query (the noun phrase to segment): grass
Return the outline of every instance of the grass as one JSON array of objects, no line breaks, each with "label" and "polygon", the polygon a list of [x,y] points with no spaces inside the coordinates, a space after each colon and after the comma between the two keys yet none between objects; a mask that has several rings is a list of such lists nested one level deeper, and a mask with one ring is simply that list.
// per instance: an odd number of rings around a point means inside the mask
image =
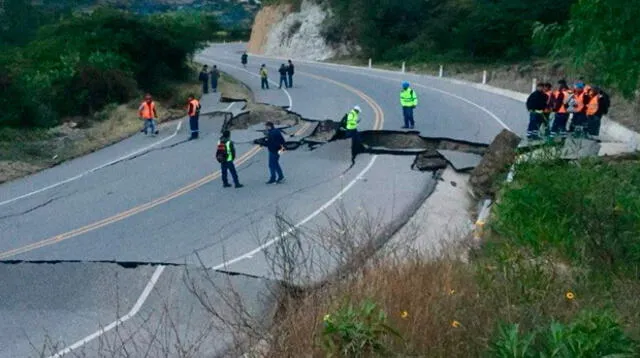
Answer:
[{"label": "grass", "polygon": [[[640,280],[638,276],[640,227],[640,157],[636,156],[624,160],[594,159],[577,162],[533,162],[518,165],[516,180],[503,188],[492,222],[489,238],[483,246],[470,250],[470,262],[463,262],[455,254],[432,260],[418,254],[402,258],[386,255],[358,272],[287,301],[272,333],[270,357],[357,357],[342,350],[358,343],[368,352],[383,351],[387,353],[366,356],[405,357],[539,357],[600,357],[615,353],[622,357],[638,357],[640,336]],[[366,315],[362,308],[372,305],[385,316],[382,322],[377,313]],[[380,325],[387,326],[399,335],[389,334]],[[326,344],[327,340],[344,344],[338,347]]]}]

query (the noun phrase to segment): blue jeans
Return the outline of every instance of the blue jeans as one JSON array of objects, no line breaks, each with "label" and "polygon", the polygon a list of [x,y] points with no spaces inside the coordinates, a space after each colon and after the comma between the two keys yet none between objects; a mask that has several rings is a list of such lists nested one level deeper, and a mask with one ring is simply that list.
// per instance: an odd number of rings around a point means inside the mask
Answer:
[{"label": "blue jeans", "polygon": [[530,137],[535,137],[539,136],[539,132],[543,119],[543,114],[542,113],[532,112],[528,112],[530,113],[529,120],[529,124],[527,130],[527,136]]},{"label": "blue jeans", "polygon": [[283,83],[286,89],[287,87],[288,89],[288,81],[286,76],[280,76],[280,79],[279,88],[282,88]]},{"label": "blue jeans", "polygon": [[557,135],[558,133],[562,135],[566,135],[566,126],[568,121],[569,115],[569,113],[555,113],[555,115],[553,123],[551,130],[551,134],[553,135]]},{"label": "blue jeans", "polygon": [[290,88],[293,87],[293,74],[288,74],[288,85]]},{"label": "blue jeans", "polygon": [[218,82],[218,80],[216,79],[212,79],[211,84],[212,89],[214,93],[217,92]]},{"label": "blue jeans", "polygon": [[601,116],[597,115],[592,115],[594,116],[588,116],[587,119],[587,126],[586,124],[588,134],[594,136],[599,136],[601,124]]},{"label": "blue jeans", "polygon": [[189,119],[191,133],[191,137],[189,138],[193,139],[198,138],[199,134],[199,116],[197,115],[195,116],[190,116]]},{"label": "blue jeans", "polygon": [[144,122],[144,133],[147,134],[148,134],[148,130],[150,129],[152,134],[154,134],[156,131],[155,120],[153,119],[145,119]]},{"label": "blue jeans", "polygon": [[586,130],[587,121],[587,117],[585,113],[573,113],[573,115],[570,127],[570,131],[573,132],[575,131],[577,126],[581,126],[584,132],[584,130]]},{"label": "blue jeans", "polygon": [[204,94],[207,94],[208,92],[208,81],[203,81],[202,84],[202,90]]},{"label": "blue jeans", "polygon": [[238,178],[237,172],[234,164],[233,161],[229,161],[221,163],[222,181],[225,186],[229,185],[228,180],[228,172],[230,172],[234,183],[236,186],[240,185]]},{"label": "blue jeans", "polygon": [[414,128],[415,125],[413,113],[414,111],[414,107],[401,107],[403,108],[404,126],[408,128]]},{"label": "blue jeans", "polygon": [[279,161],[280,156],[276,151],[276,153],[269,151],[269,159],[270,181],[282,180],[284,177],[282,170],[280,166]]},{"label": "blue jeans", "polygon": [[261,88],[264,89],[269,89],[269,85],[268,80],[267,78],[261,78]]}]

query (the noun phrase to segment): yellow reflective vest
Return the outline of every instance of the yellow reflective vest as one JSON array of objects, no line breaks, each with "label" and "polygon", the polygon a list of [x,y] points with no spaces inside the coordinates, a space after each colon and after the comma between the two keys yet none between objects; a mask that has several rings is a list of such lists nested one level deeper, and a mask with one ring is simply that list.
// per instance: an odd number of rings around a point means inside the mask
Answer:
[{"label": "yellow reflective vest", "polygon": [[417,106],[418,102],[418,98],[413,89],[409,87],[405,90],[402,90],[400,94],[400,102],[402,107],[413,107]]},{"label": "yellow reflective vest", "polygon": [[347,130],[352,130],[357,129],[359,121],[359,114],[356,110],[352,110],[347,114],[346,126],[345,126]]}]

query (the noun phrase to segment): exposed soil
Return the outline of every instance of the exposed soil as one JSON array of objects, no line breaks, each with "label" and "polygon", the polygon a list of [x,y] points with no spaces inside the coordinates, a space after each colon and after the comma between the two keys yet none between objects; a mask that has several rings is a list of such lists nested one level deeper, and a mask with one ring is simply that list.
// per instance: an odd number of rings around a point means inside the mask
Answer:
[{"label": "exposed soil", "polygon": [[515,161],[517,153],[517,147],[521,140],[517,135],[505,129],[496,137],[489,147],[487,152],[477,167],[472,170],[470,180],[474,193],[480,197],[493,196],[498,189],[504,175]]},{"label": "exposed soil", "polygon": [[419,150],[423,149],[426,150],[436,148],[426,141],[416,132],[377,131],[365,131],[361,133],[362,142],[365,146],[380,148],[387,148],[391,150],[401,150],[412,149]]},{"label": "exposed soil", "polygon": [[300,116],[294,113],[288,111],[280,107],[263,104],[249,104],[247,108],[248,112],[240,114],[239,116],[232,118],[226,123],[226,128],[230,130],[247,129],[255,125],[268,122],[272,122],[277,126],[293,126],[299,124],[301,120]]}]

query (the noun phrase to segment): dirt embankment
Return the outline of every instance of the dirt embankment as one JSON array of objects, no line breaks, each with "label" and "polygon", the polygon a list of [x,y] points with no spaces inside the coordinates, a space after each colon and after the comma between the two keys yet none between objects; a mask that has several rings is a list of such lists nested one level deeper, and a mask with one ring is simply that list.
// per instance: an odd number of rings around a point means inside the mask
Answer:
[{"label": "dirt embankment", "polygon": [[249,42],[247,46],[248,51],[255,54],[262,54],[264,53],[270,31],[274,25],[280,22],[289,14],[293,11],[292,5],[288,4],[282,4],[278,5],[272,5],[263,7],[258,13],[255,18]]}]

